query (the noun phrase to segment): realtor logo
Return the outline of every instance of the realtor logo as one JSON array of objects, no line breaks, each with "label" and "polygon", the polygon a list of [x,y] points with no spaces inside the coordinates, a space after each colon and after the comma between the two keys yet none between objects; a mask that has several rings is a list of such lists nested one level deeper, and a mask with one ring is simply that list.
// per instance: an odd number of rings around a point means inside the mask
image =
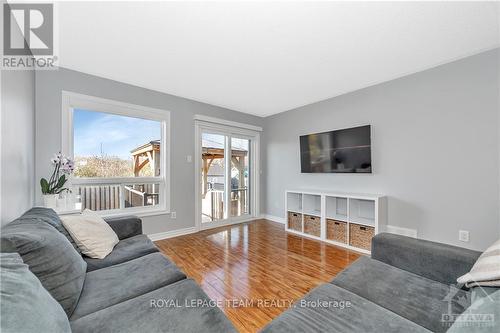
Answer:
[{"label": "realtor logo", "polygon": [[54,50],[53,4],[34,4],[18,3],[16,4],[4,4],[3,13],[4,17],[4,55],[15,56],[24,55],[52,55]]},{"label": "realtor logo", "polygon": [[3,45],[3,53],[1,56],[0,69],[5,70],[58,70],[58,28],[56,20],[57,16],[57,4],[45,3],[5,3],[0,7],[3,11]]}]

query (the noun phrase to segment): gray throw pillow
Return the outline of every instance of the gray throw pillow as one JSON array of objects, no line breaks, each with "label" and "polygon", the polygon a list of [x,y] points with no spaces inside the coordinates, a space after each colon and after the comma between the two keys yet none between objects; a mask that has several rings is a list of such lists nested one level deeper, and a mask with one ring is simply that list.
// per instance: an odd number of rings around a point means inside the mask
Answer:
[{"label": "gray throw pillow", "polygon": [[46,223],[54,227],[66,237],[70,242],[78,253],[82,253],[68,232],[63,225],[57,213],[53,209],[41,207],[34,207],[27,211],[20,217],[13,221],[12,223]]},{"label": "gray throw pillow", "polygon": [[56,302],[33,274],[23,262],[18,253],[0,253],[0,314],[1,318],[0,325],[0,332],[5,333],[34,332],[71,332],[69,321],[60,304]]},{"label": "gray throw pillow", "polygon": [[47,291],[59,302],[69,317],[73,313],[81,293],[86,273],[86,263],[80,254],[78,254],[69,242],[63,235],[50,225],[43,223],[11,223],[2,228],[1,235],[1,242],[7,242],[16,248],[16,252],[20,254],[24,262],[29,268],[38,278]]}]

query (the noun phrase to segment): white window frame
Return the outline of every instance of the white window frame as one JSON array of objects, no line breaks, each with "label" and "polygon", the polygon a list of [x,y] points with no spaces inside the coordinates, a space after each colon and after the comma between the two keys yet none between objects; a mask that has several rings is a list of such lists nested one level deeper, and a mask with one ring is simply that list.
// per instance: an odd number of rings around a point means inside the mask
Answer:
[{"label": "white window frame", "polygon": [[[260,133],[263,129],[261,127],[212,117],[201,115],[194,115],[195,125],[195,205],[195,223],[197,230],[203,230],[250,221],[260,217]],[[251,154],[250,161],[250,214],[246,214],[241,216],[229,216],[225,219],[204,224],[201,222],[201,214],[202,204],[200,195],[201,187],[201,155],[202,133],[205,131],[216,134],[220,134],[229,137],[229,143],[224,144],[226,148],[232,146],[230,141],[232,137],[241,138],[250,140],[251,145],[250,150]],[[226,169],[230,170],[230,161],[226,158]],[[226,193],[225,202],[230,202],[228,200],[230,193]],[[230,177],[225,181],[230,183]]]},{"label": "white window frame", "polygon": [[132,207],[109,210],[102,210],[97,212],[103,216],[116,216],[132,214],[140,216],[157,215],[170,213],[170,197],[171,189],[170,172],[171,168],[170,157],[171,147],[170,124],[170,112],[166,110],[158,109],[101,98],[66,91],[62,91],[62,131],[61,150],[64,155],[74,158],[74,146],[73,113],[75,109],[83,109],[98,112],[157,121],[161,123],[161,134],[160,157],[160,176],[156,177],[136,177],[86,178],[81,178],[71,177],[68,185],[117,184],[121,185],[123,194],[123,186],[129,184],[156,183],[160,183],[159,198],[159,204],[154,206]]}]

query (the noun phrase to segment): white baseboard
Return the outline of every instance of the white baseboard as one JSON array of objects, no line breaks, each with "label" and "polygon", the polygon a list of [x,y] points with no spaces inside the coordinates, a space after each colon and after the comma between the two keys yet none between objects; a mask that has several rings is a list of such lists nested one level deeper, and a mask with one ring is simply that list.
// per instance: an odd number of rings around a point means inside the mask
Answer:
[{"label": "white baseboard", "polygon": [[412,229],[395,226],[391,225],[387,225],[385,229],[387,229],[385,231],[387,232],[396,234],[410,237],[417,238],[417,231],[416,229]]},{"label": "white baseboard", "polygon": [[261,214],[261,216],[259,216],[263,219],[266,219],[271,221],[283,224],[286,224],[286,219],[281,217],[271,215],[267,214]]},{"label": "white baseboard", "polygon": [[229,221],[221,223],[220,222],[216,222],[213,224],[209,224],[205,226],[202,224],[201,228],[200,226],[200,231],[209,230],[215,228],[223,227],[241,224],[243,223],[247,223],[256,220],[256,218],[254,217],[250,217],[248,218],[247,218],[235,221]]},{"label": "white baseboard", "polygon": [[166,232],[156,233],[147,235],[152,241],[156,241],[169,238],[185,235],[190,234],[197,232],[199,230],[195,227],[189,227],[191,228],[186,228],[174,230]]}]

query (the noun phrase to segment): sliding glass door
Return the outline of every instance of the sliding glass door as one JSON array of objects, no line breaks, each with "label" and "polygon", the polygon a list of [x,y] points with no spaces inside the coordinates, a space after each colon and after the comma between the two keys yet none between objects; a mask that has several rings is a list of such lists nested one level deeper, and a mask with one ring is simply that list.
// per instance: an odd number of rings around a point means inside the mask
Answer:
[{"label": "sliding glass door", "polygon": [[198,154],[197,172],[198,182],[198,206],[197,213],[202,229],[209,228],[234,222],[239,222],[252,216],[252,174],[254,137],[235,133],[230,128],[218,129],[213,129],[209,126],[199,126],[197,135],[199,147],[197,150]]}]

